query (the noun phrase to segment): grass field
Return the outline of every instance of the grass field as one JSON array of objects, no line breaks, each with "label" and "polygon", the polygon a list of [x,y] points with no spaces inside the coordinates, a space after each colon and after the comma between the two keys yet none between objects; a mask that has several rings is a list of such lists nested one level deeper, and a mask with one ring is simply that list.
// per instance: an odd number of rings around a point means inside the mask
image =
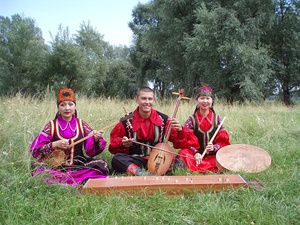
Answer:
[{"label": "grass field", "polygon": [[[266,188],[256,191],[250,188],[240,188],[236,190],[227,190],[216,193],[212,192],[202,193],[197,192],[170,197],[161,192],[151,195],[144,194],[136,196],[124,193],[106,196],[85,195],[75,188],[58,185],[49,185],[44,183],[42,178],[36,177],[31,177],[30,167],[33,160],[29,152],[30,143],[48,121],[54,118],[56,111],[55,94],[49,93],[42,98],[17,96],[9,98],[1,98],[0,107],[0,224],[106,224],[110,225],[119,224],[213,224],[300,224],[300,165],[300,105],[288,108],[276,102],[256,103],[229,106],[217,101],[214,107],[217,113],[226,118],[225,126],[231,136],[231,144],[247,144],[257,146],[269,152],[272,158],[272,166],[263,172],[248,174],[243,172],[239,173],[250,180],[258,178],[266,184]],[[129,111],[135,110],[136,105],[134,100],[122,101],[97,98],[92,99],[78,95],[77,100],[78,116],[86,121],[95,129],[99,129],[117,120],[124,115],[123,105]],[[182,124],[193,111],[195,106],[193,101],[181,103],[177,115]],[[157,102],[155,108],[171,116],[176,99],[171,102]],[[109,162],[112,156],[107,149],[99,156]],[[175,175],[198,175],[184,171],[180,171]],[[109,143],[109,130],[104,133],[104,137]]]}]

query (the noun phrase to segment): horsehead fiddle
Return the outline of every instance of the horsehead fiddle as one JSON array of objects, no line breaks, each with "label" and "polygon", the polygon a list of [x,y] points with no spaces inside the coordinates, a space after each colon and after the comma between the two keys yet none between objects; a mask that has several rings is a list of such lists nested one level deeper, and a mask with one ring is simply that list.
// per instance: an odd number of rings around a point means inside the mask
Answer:
[{"label": "horsehead fiddle", "polygon": [[[152,149],[148,159],[147,166],[150,173],[158,175],[163,175],[169,170],[170,166],[174,163],[175,157],[176,154],[174,150],[168,143],[171,132],[172,127],[173,126],[169,125],[165,134],[164,141],[155,145]],[[184,89],[180,89],[180,93],[173,92],[172,94],[178,96],[177,102],[173,113],[172,118],[176,118],[176,116],[179,106],[181,100],[190,100],[190,98],[184,97],[183,98],[184,93]]]}]

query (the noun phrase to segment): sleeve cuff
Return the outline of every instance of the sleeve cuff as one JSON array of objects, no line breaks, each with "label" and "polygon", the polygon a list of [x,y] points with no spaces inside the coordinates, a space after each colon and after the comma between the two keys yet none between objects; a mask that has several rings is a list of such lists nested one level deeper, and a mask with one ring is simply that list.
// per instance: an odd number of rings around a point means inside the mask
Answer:
[{"label": "sleeve cuff", "polygon": [[52,142],[49,143],[43,146],[40,150],[40,151],[43,156],[51,152],[52,152],[53,148],[52,150]]},{"label": "sleeve cuff", "polygon": [[199,152],[198,151],[198,150],[193,147],[190,147],[190,149],[194,155]]},{"label": "sleeve cuff", "polygon": [[219,144],[214,144],[214,152],[217,152],[221,147]]},{"label": "sleeve cuff", "polygon": [[186,135],[186,133],[184,129],[184,128],[183,126],[181,131],[177,131],[178,135],[178,136],[180,139],[184,139]]}]

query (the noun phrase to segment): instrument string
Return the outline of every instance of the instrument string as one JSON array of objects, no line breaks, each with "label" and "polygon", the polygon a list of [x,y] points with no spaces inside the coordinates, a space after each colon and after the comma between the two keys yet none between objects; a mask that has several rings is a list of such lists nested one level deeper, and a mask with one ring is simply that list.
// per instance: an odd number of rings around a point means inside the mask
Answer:
[{"label": "instrument string", "polygon": [[[167,150],[153,146],[140,142],[136,141],[137,140],[132,140],[132,142],[137,144],[141,145],[155,149],[159,149],[158,150],[172,154],[183,157],[195,160],[194,158],[180,154],[175,152],[171,152]],[[121,139],[123,138],[118,137]]]}]

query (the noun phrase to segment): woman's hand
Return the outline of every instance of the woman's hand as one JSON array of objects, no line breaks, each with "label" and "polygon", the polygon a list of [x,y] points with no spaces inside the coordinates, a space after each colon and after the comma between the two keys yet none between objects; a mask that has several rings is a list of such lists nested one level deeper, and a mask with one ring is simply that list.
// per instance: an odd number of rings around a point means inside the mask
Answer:
[{"label": "woman's hand", "polygon": [[69,140],[67,139],[65,140],[60,140],[52,142],[52,148],[55,149],[68,149],[69,144]]},{"label": "woman's hand", "polygon": [[93,131],[94,133],[94,138],[95,142],[98,142],[100,140],[100,136],[101,138],[104,132],[103,130],[98,130],[100,131]]},{"label": "woman's hand", "polygon": [[206,146],[206,151],[207,153],[215,151],[214,150],[214,145],[210,143]]},{"label": "woman's hand", "polygon": [[194,156],[194,157],[196,161],[196,166],[199,166],[202,160],[201,154],[200,153],[196,153]]}]

